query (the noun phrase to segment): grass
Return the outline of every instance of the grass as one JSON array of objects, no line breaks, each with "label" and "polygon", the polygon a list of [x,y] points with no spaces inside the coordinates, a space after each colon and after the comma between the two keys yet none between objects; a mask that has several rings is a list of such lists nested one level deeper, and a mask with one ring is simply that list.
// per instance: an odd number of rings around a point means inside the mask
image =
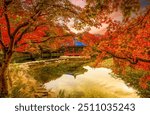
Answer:
[{"label": "grass", "polygon": [[[132,87],[136,89],[137,90],[139,95],[141,96],[139,97],[150,98],[150,82],[148,82],[148,87],[147,89],[143,89],[139,84],[140,78],[145,76],[146,75],[150,75],[150,72],[149,71],[145,71],[140,69],[134,69],[130,67],[126,67],[125,72],[125,74],[122,74],[121,72],[117,75],[116,76],[122,79],[127,85]],[[107,59],[103,61],[100,65],[102,67],[111,68],[112,70],[116,69],[116,66],[114,65],[113,60],[112,58],[108,59]],[[119,66],[117,69],[120,69]]]},{"label": "grass", "polygon": [[68,92],[64,90],[60,90],[58,96],[57,94],[57,98],[116,98],[118,97],[109,93],[104,93],[104,91],[102,91],[98,92],[93,90],[89,91],[84,90],[86,91],[75,91],[77,90],[68,93]]},{"label": "grass", "polygon": [[35,88],[39,85],[37,81],[28,75],[28,69],[27,71],[25,67],[22,68],[18,66],[20,65],[16,64],[14,64],[10,66],[9,69],[9,73],[12,83],[10,91],[11,93],[10,92],[10,97],[15,98],[29,98],[34,97]]},{"label": "grass", "polygon": [[[12,57],[12,61],[10,62],[17,63],[22,63],[31,61],[40,60],[44,60],[45,58],[45,60],[54,58],[58,58],[62,55],[58,53],[50,53],[52,54],[48,53],[44,53],[41,58],[40,54],[33,54],[33,59],[31,58],[29,54],[15,53],[17,52],[15,52]],[[0,60],[2,56],[0,53]]]},{"label": "grass", "polygon": [[120,97],[119,93],[120,94],[123,92],[118,92],[117,94],[109,92],[110,91],[104,91],[107,89],[101,88],[104,86],[100,87],[92,87],[88,89],[88,88],[83,86],[82,89],[83,90],[78,90],[74,89],[74,90],[67,92],[69,91],[64,90],[60,90],[57,96],[59,98],[120,98]]},{"label": "grass", "polygon": [[146,76],[144,75],[149,75],[150,73],[150,72],[142,70],[138,69],[140,70],[133,69],[128,67],[126,70],[126,74],[124,75],[118,75],[118,77],[119,77],[125,81],[128,85],[133,87],[133,88],[137,89],[140,96],[140,97],[149,98],[150,98],[150,82],[146,83],[148,84],[148,88],[147,89],[143,89],[139,84],[140,78]]}]

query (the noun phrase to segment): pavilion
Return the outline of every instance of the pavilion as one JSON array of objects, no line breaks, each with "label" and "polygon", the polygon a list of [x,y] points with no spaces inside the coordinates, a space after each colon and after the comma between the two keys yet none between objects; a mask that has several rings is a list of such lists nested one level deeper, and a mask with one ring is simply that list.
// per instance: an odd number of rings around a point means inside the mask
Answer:
[{"label": "pavilion", "polygon": [[87,46],[83,43],[74,38],[73,41],[73,43],[69,44],[70,43],[66,43],[64,47],[64,56],[81,56],[82,54],[83,48]]}]

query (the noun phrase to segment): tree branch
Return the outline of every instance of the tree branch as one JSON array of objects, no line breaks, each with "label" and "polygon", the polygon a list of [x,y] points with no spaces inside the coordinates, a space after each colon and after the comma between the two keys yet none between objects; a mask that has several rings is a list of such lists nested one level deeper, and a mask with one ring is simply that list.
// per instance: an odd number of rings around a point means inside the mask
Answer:
[{"label": "tree branch", "polygon": [[29,30],[32,25],[33,24],[27,25],[29,26],[25,28],[21,33],[15,42],[15,47],[21,39],[22,39],[23,35],[29,32],[37,31],[35,30],[42,25],[45,25],[45,23],[41,23],[37,25],[36,25],[32,31]]},{"label": "tree branch", "polygon": [[17,27],[12,34],[12,36],[15,36],[20,29],[27,26],[27,25],[30,23],[26,21],[26,22],[23,23],[18,26]]},{"label": "tree branch", "polygon": [[148,59],[144,59],[137,57],[136,59],[139,61],[150,63],[150,60]]},{"label": "tree branch", "polygon": [[5,48],[5,46],[1,39],[0,40],[0,45],[1,45],[4,50]]},{"label": "tree branch", "polygon": [[128,31],[129,31],[134,28],[138,26],[136,25],[138,25],[142,24],[146,17],[150,12],[150,7],[144,15],[143,18],[139,21],[138,21],[135,23],[129,26]]},{"label": "tree branch", "polygon": [[14,45],[16,46],[21,39],[22,39],[23,35],[27,32],[30,27],[29,25],[27,28],[25,28],[19,36],[17,40],[15,41]]},{"label": "tree branch", "polygon": [[[68,34],[70,35],[57,36],[52,37],[48,37],[47,39],[40,41],[32,41],[30,42],[34,44],[35,43],[42,43],[46,42],[51,39],[56,38],[69,37],[69,36],[72,37],[70,36],[74,37],[74,35],[72,35]],[[18,46],[16,47],[19,47],[27,44],[29,43],[23,43]]]},{"label": "tree branch", "polygon": [[40,41],[34,41],[30,43],[39,43],[46,42],[51,39],[55,38],[59,38],[72,36],[74,35],[62,35],[64,36],[60,36],[48,37],[47,39]]},{"label": "tree branch", "polygon": [[7,14],[5,13],[4,15],[6,22],[8,35],[10,39],[13,39],[11,33],[10,22]]},{"label": "tree branch", "polygon": [[0,43],[3,49],[5,49],[5,46],[2,40],[2,36],[1,29],[1,24],[0,27]]},{"label": "tree branch", "polygon": [[120,59],[126,60],[130,62],[132,64],[137,64],[138,62],[137,58],[134,62],[132,58],[128,58],[119,56],[112,53],[113,52],[106,51],[105,52],[113,57]]},{"label": "tree branch", "polygon": [[86,22],[88,25],[90,21],[91,24],[92,22],[90,19],[89,22],[82,17],[80,17],[78,12],[73,10],[68,7],[64,7],[60,5],[52,5],[53,7],[57,7],[57,8],[66,10],[75,15],[83,22]]},{"label": "tree branch", "polygon": [[[29,21],[30,20],[26,21],[18,26],[17,27],[12,34],[12,36],[15,36],[19,30],[23,28],[24,27],[28,26],[30,24]],[[36,17],[38,17],[39,16],[41,12],[39,11],[38,10],[35,14],[30,17],[30,19],[33,19],[31,20],[36,21]]]},{"label": "tree branch", "polygon": [[119,59],[123,59],[128,61],[132,64],[137,64],[139,61],[144,62],[150,63],[150,59],[144,59],[137,57],[135,59],[131,58],[121,57],[114,54],[110,52],[106,51],[104,51],[114,57]]},{"label": "tree branch", "polygon": [[140,61],[143,62],[150,63],[150,59],[144,59],[137,57],[136,58],[136,59],[126,57],[122,57],[115,54],[109,51],[103,50],[99,51],[101,50],[96,50],[98,53],[105,52],[115,58],[116,58],[128,61],[129,62],[132,64],[136,64]]}]

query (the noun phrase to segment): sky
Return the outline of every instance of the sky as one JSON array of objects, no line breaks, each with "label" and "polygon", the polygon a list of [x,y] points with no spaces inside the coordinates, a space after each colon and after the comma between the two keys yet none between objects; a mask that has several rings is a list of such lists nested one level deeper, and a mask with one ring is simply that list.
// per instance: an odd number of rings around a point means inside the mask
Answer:
[{"label": "sky", "polygon": [[140,3],[142,7],[144,7],[150,5],[150,1],[146,0],[140,0]]},{"label": "sky", "polygon": [[[102,27],[99,29],[94,27],[93,26],[89,32],[93,34],[104,34],[105,33],[107,29],[105,28],[109,25],[105,24],[102,24]],[[120,11],[118,11],[113,13],[109,16],[113,19],[119,21],[121,21],[123,17]]]},{"label": "sky", "polygon": [[69,1],[75,5],[79,6],[83,8],[86,4],[85,0],[71,0]]},{"label": "sky", "polygon": [[[96,27],[91,27],[91,30],[89,32],[93,34],[104,34],[106,30],[107,25],[106,24],[102,24],[104,25],[99,29],[95,28]],[[114,12],[114,13],[110,15],[113,19],[120,21],[121,21],[123,17],[120,11],[116,11],[118,12]],[[85,0],[70,0],[70,2],[71,2],[75,5],[79,6],[83,8],[86,4]],[[149,5],[150,5],[150,0],[149,2],[146,0],[140,0],[140,3],[142,7],[143,8]],[[71,29],[72,31],[76,33],[77,33],[81,31],[74,30],[76,29]]]},{"label": "sky", "polygon": [[[101,28],[91,27],[91,30],[89,32],[93,34],[104,34],[106,30],[107,24],[102,24],[102,27]],[[71,0],[69,1],[75,5],[79,6],[83,8],[86,4],[85,0]],[[111,14],[111,17],[115,19],[116,20],[122,20],[122,16],[121,12],[117,11],[119,12],[113,12],[115,13]],[[76,33],[81,32],[83,31],[78,31],[73,28],[71,28],[72,31]]]}]

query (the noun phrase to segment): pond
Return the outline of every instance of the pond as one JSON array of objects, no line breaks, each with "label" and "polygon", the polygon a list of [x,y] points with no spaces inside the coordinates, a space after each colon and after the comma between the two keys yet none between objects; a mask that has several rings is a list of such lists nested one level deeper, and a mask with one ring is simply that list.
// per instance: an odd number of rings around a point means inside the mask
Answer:
[{"label": "pond", "polygon": [[56,94],[54,97],[90,97],[109,98],[116,97],[124,98],[128,97],[135,98],[139,97],[136,90],[132,88],[127,86],[122,80],[115,77],[114,76],[111,69],[105,68],[93,68],[89,66],[84,66],[83,69],[84,67],[87,71],[82,74],[75,76],[67,74],[63,74],[62,76],[55,80],[51,80],[50,82],[44,84],[45,88],[48,90],[50,90]]}]

